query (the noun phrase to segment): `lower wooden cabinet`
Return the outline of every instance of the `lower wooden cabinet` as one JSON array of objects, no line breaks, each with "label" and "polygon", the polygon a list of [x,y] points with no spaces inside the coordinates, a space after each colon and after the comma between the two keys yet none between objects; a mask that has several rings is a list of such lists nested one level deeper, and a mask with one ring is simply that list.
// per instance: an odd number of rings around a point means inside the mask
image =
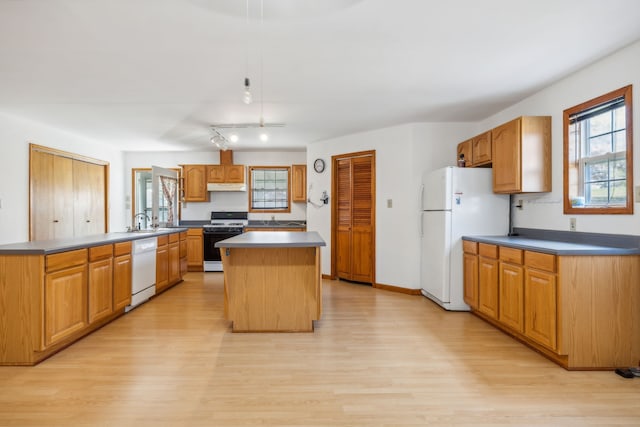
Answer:
[{"label": "lower wooden cabinet", "polygon": [[179,233],[173,233],[168,235],[158,237],[158,244],[156,262],[156,294],[174,285],[182,280],[180,258],[180,252]]},{"label": "lower wooden cabinet", "polygon": [[[611,369],[622,366],[635,366],[640,358],[640,318],[635,301],[640,301],[640,256],[636,255],[557,255],[502,246],[478,243],[478,307],[471,306],[472,312],[567,369]],[[476,267],[467,257],[469,251],[465,251],[464,276],[471,283]]]},{"label": "lower wooden cabinet", "polygon": [[466,304],[470,306],[473,310],[478,308],[478,266],[477,243],[475,242],[463,241],[463,298]]},{"label": "lower wooden cabinet", "polygon": [[113,311],[113,245],[109,244],[96,247],[89,248],[88,281],[88,297],[89,323],[93,323],[102,319],[110,315]]},{"label": "lower wooden cabinet", "polygon": [[180,233],[179,242],[179,247],[180,269],[180,276],[182,279],[187,272],[188,270],[188,260],[187,237],[187,232],[185,231]]},{"label": "lower wooden cabinet", "polygon": [[132,289],[132,270],[131,241],[114,244],[113,277],[113,311],[121,310],[131,303]]},{"label": "lower wooden cabinet", "polygon": [[518,332],[524,332],[524,270],[523,266],[500,262],[499,273],[499,317],[500,322]]},{"label": "lower wooden cabinet", "polygon": [[203,232],[202,228],[191,228],[187,230],[187,265],[188,271],[203,271],[204,266],[203,265],[204,245]]},{"label": "lower wooden cabinet", "polygon": [[478,310],[493,319],[498,319],[499,313],[499,269],[497,256],[498,252],[498,246],[481,243],[479,243],[478,280]]},{"label": "lower wooden cabinet", "polygon": [[45,301],[44,308],[44,348],[56,344],[82,330],[88,325],[87,306],[87,264],[82,264],[62,269],[46,274],[44,294]]}]

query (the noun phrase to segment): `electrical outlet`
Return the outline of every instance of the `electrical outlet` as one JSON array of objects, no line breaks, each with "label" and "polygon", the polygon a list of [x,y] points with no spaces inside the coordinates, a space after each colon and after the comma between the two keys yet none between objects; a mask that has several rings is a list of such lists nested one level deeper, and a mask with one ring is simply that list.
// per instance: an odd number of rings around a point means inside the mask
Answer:
[{"label": "electrical outlet", "polygon": [[392,208],[393,204],[392,199],[387,199],[387,208]]},{"label": "electrical outlet", "polygon": [[570,231],[576,231],[576,219],[577,218],[574,217],[570,218],[570,225],[569,227]]}]

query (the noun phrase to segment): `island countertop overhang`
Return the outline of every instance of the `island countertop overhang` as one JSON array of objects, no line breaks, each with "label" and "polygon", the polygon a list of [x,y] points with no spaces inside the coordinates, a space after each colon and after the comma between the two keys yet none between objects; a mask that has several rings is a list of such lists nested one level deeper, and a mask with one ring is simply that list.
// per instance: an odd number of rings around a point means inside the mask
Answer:
[{"label": "island countertop overhang", "polygon": [[319,233],[314,231],[308,232],[300,232],[296,231],[292,232],[282,231],[251,231],[215,243],[215,247],[220,248],[276,248],[315,247],[326,246],[326,242],[322,238]]}]

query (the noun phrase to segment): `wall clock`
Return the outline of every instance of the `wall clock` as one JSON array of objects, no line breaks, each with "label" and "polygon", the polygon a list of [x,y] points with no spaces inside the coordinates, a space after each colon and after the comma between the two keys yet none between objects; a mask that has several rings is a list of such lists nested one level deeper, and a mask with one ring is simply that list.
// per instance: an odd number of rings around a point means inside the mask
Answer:
[{"label": "wall clock", "polygon": [[315,160],[314,165],[314,169],[317,173],[321,173],[324,171],[325,167],[325,162],[321,159],[319,158]]}]

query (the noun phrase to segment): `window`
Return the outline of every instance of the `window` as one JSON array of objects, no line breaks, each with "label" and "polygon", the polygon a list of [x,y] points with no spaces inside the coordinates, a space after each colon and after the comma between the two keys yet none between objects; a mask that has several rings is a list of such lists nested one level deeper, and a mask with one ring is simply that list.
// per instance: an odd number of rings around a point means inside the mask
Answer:
[{"label": "window", "polygon": [[633,214],[632,188],[633,184],[632,169],[632,87],[627,86],[564,111],[564,213],[591,214]]},{"label": "window", "polygon": [[290,167],[249,167],[249,212],[290,212]]}]

